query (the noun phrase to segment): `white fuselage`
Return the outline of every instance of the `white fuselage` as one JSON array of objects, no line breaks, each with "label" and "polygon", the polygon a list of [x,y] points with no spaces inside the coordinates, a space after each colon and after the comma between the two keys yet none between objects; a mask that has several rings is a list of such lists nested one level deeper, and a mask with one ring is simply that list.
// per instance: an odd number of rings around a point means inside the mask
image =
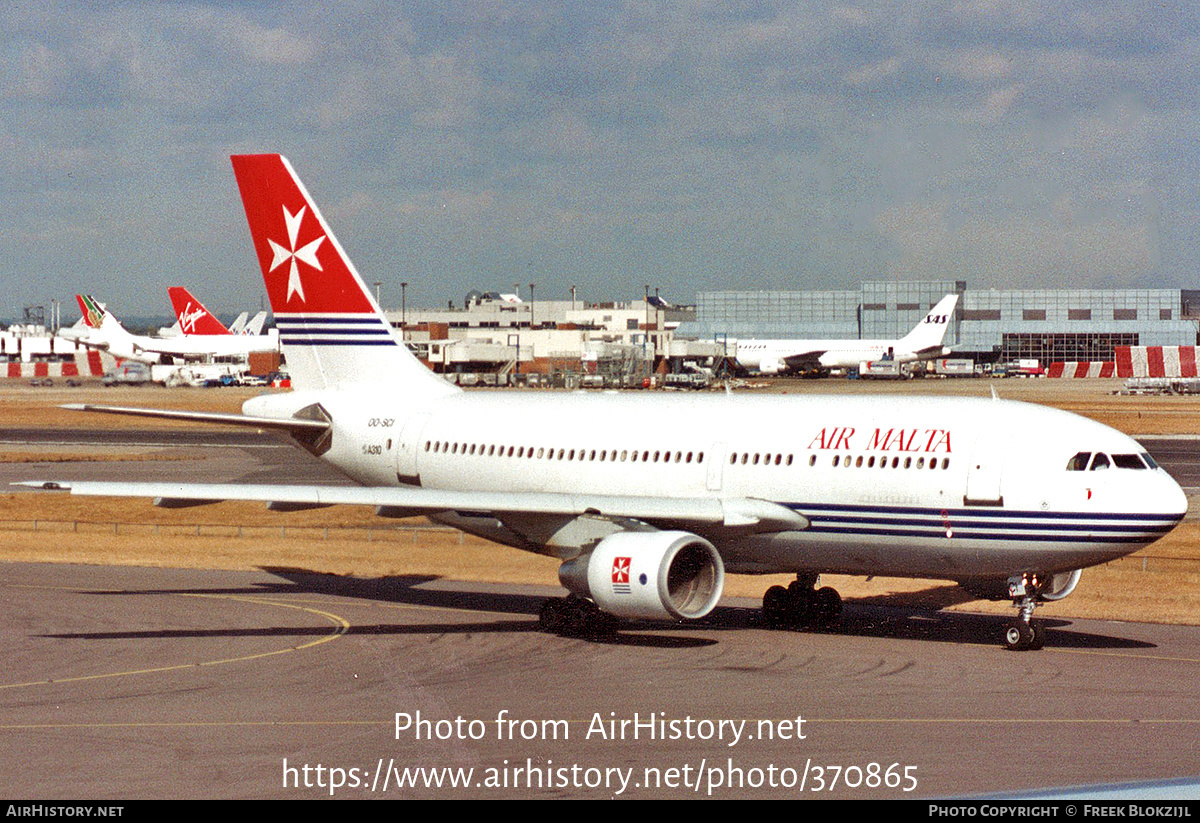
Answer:
[{"label": "white fuselage", "polygon": [[[748,370],[771,374],[788,370],[786,358],[820,352],[816,359],[822,369],[858,368],[863,364],[887,359],[897,363],[909,363],[922,358],[912,351],[897,349],[897,340],[754,340],[736,341],[736,360],[739,366]],[[939,348],[927,356],[942,356],[943,350]]]},{"label": "white fuselage", "polygon": [[697,397],[576,394],[460,393],[420,402],[345,392],[335,394],[302,393],[247,403],[246,413],[286,414],[317,399],[334,419],[332,448],[324,457],[362,485],[418,484],[429,489],[758,499],[780,504],[808,518],[807,529],[758,534],[724,529],[705,534],[721,552],[730,571],[763,572],[808,570],[956,579],[1003,576],[1028,570],[1053,573],[1095,564],[1130,553],[1160,537],[1182,518],[1187,501],[1174,481],[1160,468],[1067,471],[1068,460],[1078,452],[1137,455],[1144,451],[1134,440],[1106,426],[1054,409],[999,400],[895,397]]},{"label": "white fuselage", "polygon": [[60,330],[60,335],[81,345],[107,352],[115,357],[151,364],[164,362],[167,358],[190,361],[203,361],[218,357],[245,357],[254,352],[279,352],[278,334],[273,330],[264,335],[183,335],[172,337],[153,337],[130,334],[122,328],[116,329],[107,327],[99,329],[86,327]]}]

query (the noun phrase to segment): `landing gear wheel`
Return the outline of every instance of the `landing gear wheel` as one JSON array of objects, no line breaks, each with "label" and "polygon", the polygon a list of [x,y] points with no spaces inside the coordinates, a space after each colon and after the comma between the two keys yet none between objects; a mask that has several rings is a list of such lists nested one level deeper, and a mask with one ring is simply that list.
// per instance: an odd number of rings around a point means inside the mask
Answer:
[{"label": "landing gear wheel", "polygon": [[792,599],[789,591],[781,586],[773,586],[768,589],[763,598],[762,615],[765,623],[772,627],[784,627],[790,622],[792,611]]},{"label": "landing gear wheel", "polygon": [[837,591],[831,587],[823,587],[813,593],[810,615],[812,624],[819,628],[827,628],[835,623],[840,618],[842,611],[842,601]]},{"label": "landing gear wheel", "polygon": [[817,574],[798,574],[797,579],[789,584],[787,588],[780,586],[771,586],[764,595],[762,613],[764,624],[770,627],[798,629],[811,627],[824,628],[833,624],[841,616],[842,604],[840,596],[832,587],[824,587],[816,591]]},{"label": "landing gear wheel", "polygon": [[1005,631],[1005,647],[1010,650],[1021,651],[1032,648],[1034,640],[1034,630],[1028,622],[1017,619],[1010,622]]},{"label": "landing gear wheel", "polygon": [[546,601],[539,612],[539,627],[544,631],[566,637],[596,638],[610,635],[616,630],[617,622],[612,616],[601,611],[592,601],[572,595],[566,598],[553,598]]},{"label": "landing gear wheel", "polygon": [[1029,648],[1031,650],[1039,650],[1044,647],[1046,636],[1046,630],[1044,624],[1040,622],[1035,622],[1030,624],[1033,635]]},{"label": "landing gear wheel", "polygon": [[539,612],[539,630],[554,634],[559,633],[563,629],[565,622],[566,601],[561,598],[551,598],[544,602]]}]

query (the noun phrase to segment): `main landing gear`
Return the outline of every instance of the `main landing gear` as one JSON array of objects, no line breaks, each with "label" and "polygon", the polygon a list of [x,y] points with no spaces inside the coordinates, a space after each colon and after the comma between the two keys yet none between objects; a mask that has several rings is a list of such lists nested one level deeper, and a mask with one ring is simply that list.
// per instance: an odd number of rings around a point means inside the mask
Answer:
[{"label": "main landing gear", "polygon": [[1043,648],[1045,641],[1045,627],[1040,621],[1034,622],[1032,618],[1041,593],[1042,584],[1036,574],[1027,573],[1020,575],[1015,575],[1008,580],[1009,594],[1020,614],[1006,624],[1004,636],[1005,648],[1015,651],[1036,650]]},{"label": "main landing gear", "polygon": [[842,613],[842,601],[837,591],[830,587],[815,588],[819,577],[814,573],[802,573],[787,587],[773,586],[764,594],[762,612],[763,620],[768,627],[797,629],[812,628],[827,628],[836,622]]},{"label": "main landing gear", "polygon": [[539,613],[539,627],[542,631],[567,637],[596,638],[610,636],[616,631],[617,618],[600,610],[598,606],[590,600],[571,594],[564,598],[550,598],[543,603]]}]

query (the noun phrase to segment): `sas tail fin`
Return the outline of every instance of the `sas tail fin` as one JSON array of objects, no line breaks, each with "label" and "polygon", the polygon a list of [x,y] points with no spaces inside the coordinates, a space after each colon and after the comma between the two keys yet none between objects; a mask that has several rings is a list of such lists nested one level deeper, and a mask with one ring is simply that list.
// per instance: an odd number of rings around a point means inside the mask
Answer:
[{"label": "sas tail fin", "polygon": [[345,388],[370,385],[391,388],[400,392],[452,392],[457,390],[432,373],[411,354],[395,333],[288,161],[279,154],[236,155],[231,158],[265,284],[294,386],[300,389]]},{"label": "sas tail fin", "polygon": [[227,335],[232,333],[184,287],[169,287],[168,292],[183,335]]},{"label": "sas tail fin", "polygon": [[957,294],[949,294],[944,297],[931,309],[920,323],[907,335],[898,342],[897,352],[911,353],[921,357],[934,357],[942,355],[942,343],[950,326],[959,297]]}]

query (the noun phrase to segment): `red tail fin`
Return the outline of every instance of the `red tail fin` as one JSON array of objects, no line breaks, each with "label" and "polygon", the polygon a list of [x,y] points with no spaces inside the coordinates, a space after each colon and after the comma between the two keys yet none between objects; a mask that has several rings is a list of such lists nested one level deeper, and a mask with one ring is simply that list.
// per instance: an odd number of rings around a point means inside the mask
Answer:
[{"label": "red tail fin", "polygon": [[258,258],[294,387],[300,390],[339,387],[377,389],[383,381],[389,391],[404,395],[457,392],[417,360],[395,333],[289,163],[281,155],[238,155],[231,158]]},{"label": "red tail fin", "polygon": [[238,155],[231,157],[273,311],[276,315],[293,314],[376,313],[377,308],[368,291],[288,162],[280,155]]},{"label": "red tail fin", "polygon": [[194,297],[190,293],[185,287],[170,287],[168,290],[171,301],[182,331],[186,335],[227,335],[232,333]]}]

